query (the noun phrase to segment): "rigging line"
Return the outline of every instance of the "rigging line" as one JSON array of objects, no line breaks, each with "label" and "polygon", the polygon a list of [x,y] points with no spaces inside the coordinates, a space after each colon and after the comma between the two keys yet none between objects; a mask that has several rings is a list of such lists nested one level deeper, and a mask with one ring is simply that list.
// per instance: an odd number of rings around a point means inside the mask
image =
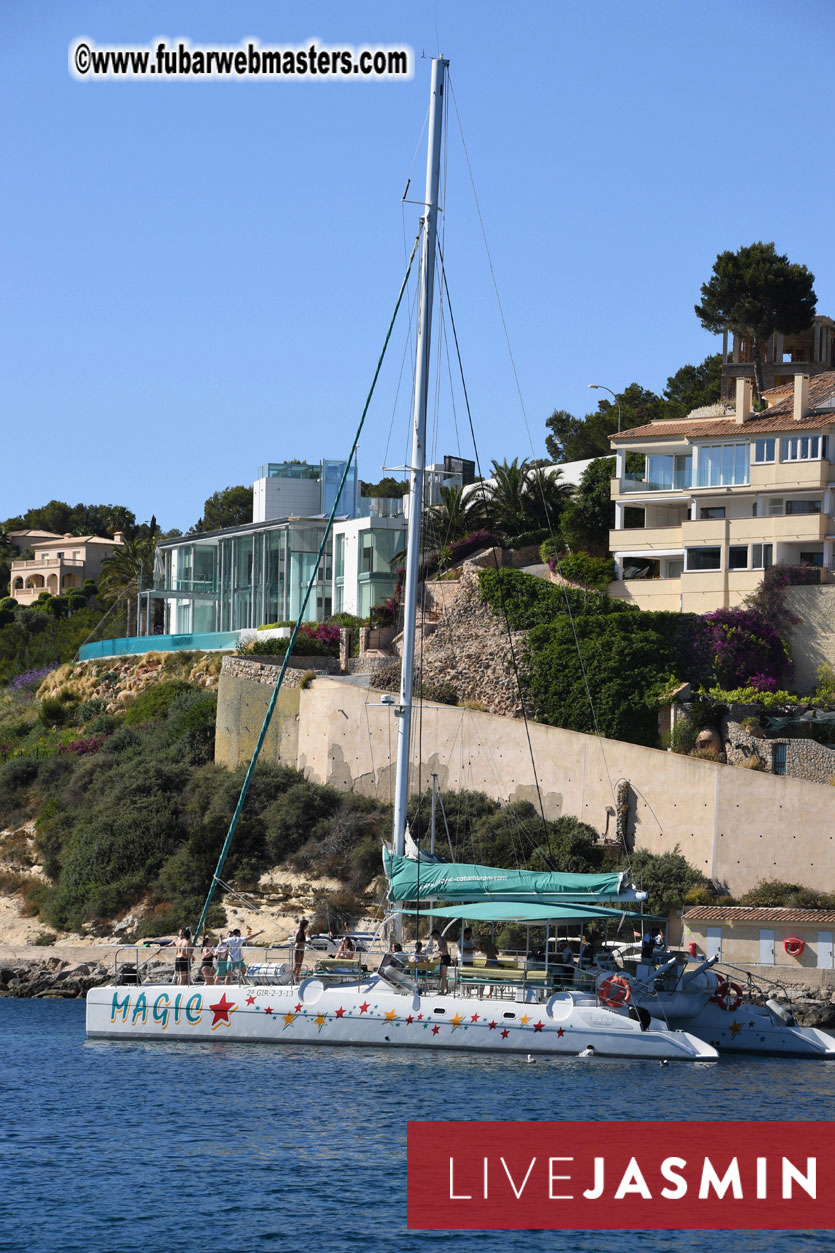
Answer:
[{"label": "rigging line", "polygon": [[[601,733],[585,664],[580,648],[575,618],[568,593],[567,585],[564,581],[560,586],[573,637],[586,695],[611,796],[615,802],[616,796],[606,755],[604,738]],[[474,445],[475,441],[472,418],[451,299],[448,289],[444,262],[441,254],[441,274],[447,290],[447,306],[462,379],[462,387]],[[544,490],[540,481],[548,528],[553,540],[553,531],[550,519],[550,512],[544,499]],[[499,579],[499,595],[509,634],[509,623],[505,609],[504,591]],[[489,501],[485,493],[482,479],[482,497],[486,514],[489,518]],[[527,720],[521,690],[519,694],[527,733]],[[482,477],[480,460],[476,447],[476,458],[479,476]],[[544,822],[544,811],[541,806],[541,795],[537,779],[537,793]],[[559,555],[554,553],[558,571],[562,578]],[[517,687],[519,687],[518,672],[514,669],[517,679]],[[512,640],[509,647],[513,658]],[[498,564],[494,554],[494,561],[498,571]]]},{"label": "rigging line", "polygon": [[[524,422],[530,446],[533,452],[533,443],[520,383],[508,331],[479,202],[460,117],[451,78],[448,74],[450,91],[458,122],[460,135],[488,261],[489,268],[494,288]],[[603,741],[594,707],[586,670],[580,651],[576,628],[566,592],[565,600],[587,696],[608,782],[614,800],[614,791],[603,745]],[[553,538],[549,517],[548,524]],[[545,494],[540,482],[540,490]]]},{"label": "rigging line", "polygon": [[[417,299],[418,291],[416,286],[411,301],[407,306],[408,321],[404,345],[389,425],[384,455],[383,464],[387,464],[397,406],[399,399],[405,365],[412,343],[412,316]],[[414,360],[414,351],[410,355]],[[412,379],[412,389],[414,385],[414,379]]]},{"label": "rigging line", "polygon": [[490,272],[506,342],[522,414],[526,430],[530,440],[530,430],[525,406],[509,334],[488,242],[487,236],[476,189],[474,177],[464,136],[462,124],[449,71],[447,71],[448,79],[466,163],[488,262]]},{"label": "rigging line", "polygon": [[[538,802],[550,860],[553,856],[550,836],[532,744],[525,699],[522,692],[520,676],[501,576],[498,579],[499,598],[506,629],[512,671],[515,679]],[[490,504],[482,472],[468,392],[465,379],[457,332],[446,275],[444,261],[441,253],[441,274],[447,297],[447,305],[461,376],[465,404],[479,477],[483,504],[489,528]],[[494,544],[493,549],[493,560],[498,575],[500,569]]]},{"label": "rigging line", "polygon": [[78,647],[73,661],[73,665],[79,662],[81,648],[87,644],[99,630],[119,605],[121,601],[129,596],[132,598],[134,593],[128,589],[124,589],[117,597],[112,606],[102,618],[96,623],[91,631]]},{"label": "rigging line", "polygon": [[349,473],[401,303],[421,237],[420,231],[414,244],[405,275],[400,287],[394,309],[359,422],[315,561],[300,608],[270,700],[253,753],[207,895],[195,933],[199,935],[214,895],[217,880],[221,873],[239,821],[252,778],[277,702],[278,696],[313,588],[318,578],[319,569],[344,487]]}]

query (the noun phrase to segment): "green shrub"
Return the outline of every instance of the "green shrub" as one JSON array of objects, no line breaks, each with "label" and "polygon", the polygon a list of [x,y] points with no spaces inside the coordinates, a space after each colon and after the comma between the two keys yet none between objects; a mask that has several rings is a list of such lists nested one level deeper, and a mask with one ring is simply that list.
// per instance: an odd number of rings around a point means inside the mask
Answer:
[{"label": "green shrub", "polygon": [[[271,637],[263,640],[257,639],[243,646],[240,651],[242,655],[248,656],[253,655],[284,656],[290,643],[289,639]],[[297,637],[293,651],[293,656],[324,656],[331,657],[335,655],[333,647],[326,642],[306,634],[300,633]]]},{"label": "green shrub", "polygon": [[604,592],[615,577],[614,559],[607,557],[594,557],[583,552],[566,554],[559,563],[559,572],[567,581]]},{"label": "green shrub", "polygon": [[172,704],[180,695],[195,690],[187,681],[175,679],[159,682],[144,689],[139,695],[124,717],[124,724],[128,727],[135,727],[147,722],[162,720],[166,717]]},{"label": "green shrub", "polygon": [[40,704],[40,721],[46,726],[55,726],[62,725],[66,720],[68,713],[67,704],[58,697],[45,697]]}]

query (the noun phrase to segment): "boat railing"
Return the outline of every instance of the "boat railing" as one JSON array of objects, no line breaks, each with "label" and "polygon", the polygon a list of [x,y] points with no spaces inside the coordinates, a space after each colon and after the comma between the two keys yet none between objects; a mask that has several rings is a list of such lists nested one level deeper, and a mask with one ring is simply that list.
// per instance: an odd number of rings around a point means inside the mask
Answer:
[{"label": "boat railing", "polygon": [[[119,985],[134,985],[150,983],[176,983],[175,959],[178,953],[173,945],[143,944],[119,946],[114,955],[114,984]],[[229,979],[230,984],[249,982],[247,970],[260,968],[259,982],[280,982],[295,983],[300,982],[312,972],[309,964],[303,964],[298,979],[293,978],[293,941],[276,945],[264,946],[244,945],[244,972],[233,971]],[[201,973],[199,945],[192,950],[184,985],[202,987],[225,983],[225,978],[217,979],[215,967],[215,978],[210,984]]]}]

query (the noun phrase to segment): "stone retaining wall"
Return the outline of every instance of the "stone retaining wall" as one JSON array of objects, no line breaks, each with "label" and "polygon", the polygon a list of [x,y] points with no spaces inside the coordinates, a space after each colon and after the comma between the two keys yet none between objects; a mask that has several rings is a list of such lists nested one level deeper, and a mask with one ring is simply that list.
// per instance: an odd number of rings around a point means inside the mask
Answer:
[{"label": "stone retaining wall", "polygon": [[[279,656],[243,657],[224,657],[221,674],[271,686],[275,684],[283,658]],[[283,681],[283,686],[292,687],[299,686],[304,673],[310,671],[314,671],[321,676],[340,672],[337,658],[317,656],[292,656]]]}]

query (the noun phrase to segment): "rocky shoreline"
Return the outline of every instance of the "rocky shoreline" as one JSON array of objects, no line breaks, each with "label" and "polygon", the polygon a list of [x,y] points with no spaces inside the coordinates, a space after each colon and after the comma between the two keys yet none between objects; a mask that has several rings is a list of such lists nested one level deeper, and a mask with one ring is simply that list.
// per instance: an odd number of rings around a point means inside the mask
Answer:
[{"label": "rocky shoreline", "polygon": [[40,957],[29,959],[14,958],[0,961],[0,997],[53,998],[73,998],[84,997],[90,988],[107,983],[112,976],[112,964],[92,961],[68,961],[54,956]]}]

